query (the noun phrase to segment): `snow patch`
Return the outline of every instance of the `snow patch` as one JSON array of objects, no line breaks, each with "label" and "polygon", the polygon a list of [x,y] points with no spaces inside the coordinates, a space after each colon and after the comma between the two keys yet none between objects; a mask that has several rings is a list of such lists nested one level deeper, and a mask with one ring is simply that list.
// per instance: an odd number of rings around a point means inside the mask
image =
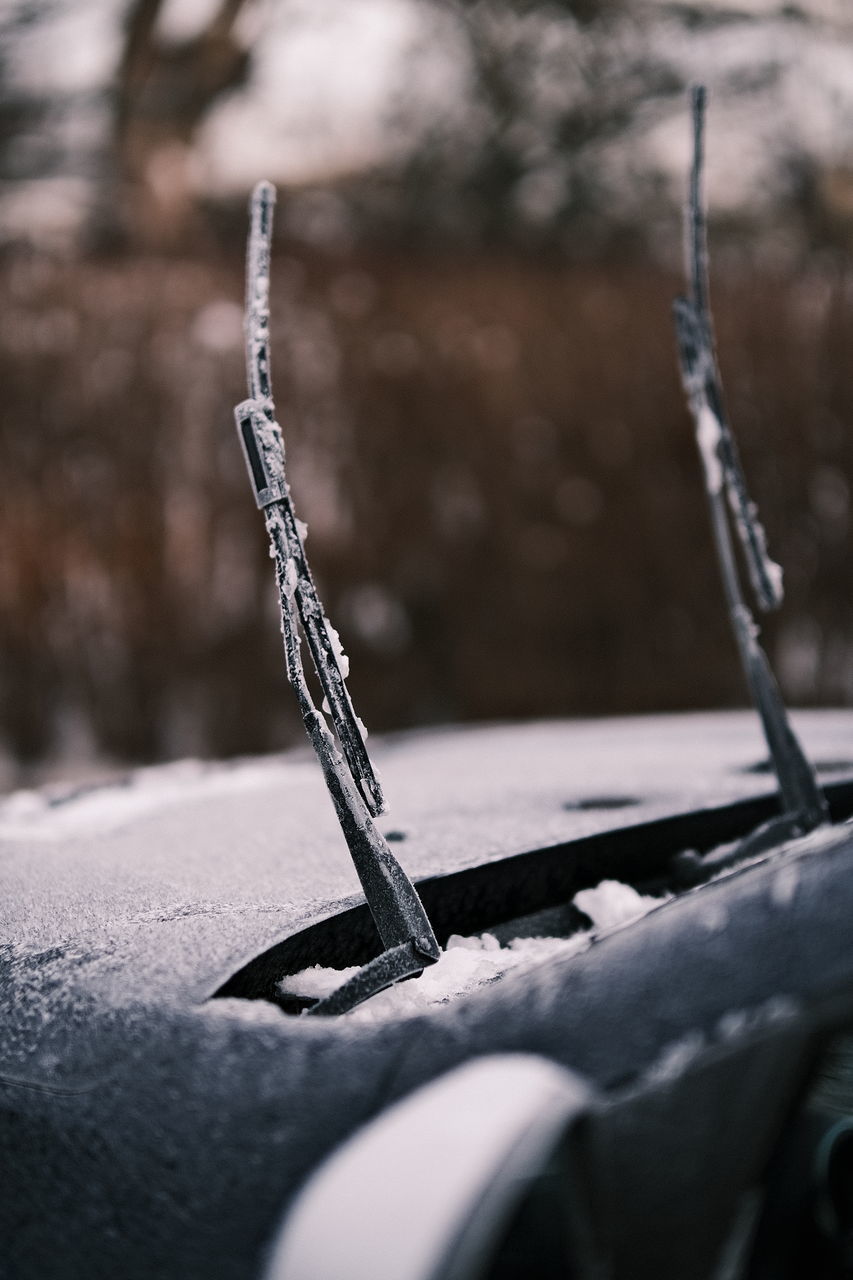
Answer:
[{"label": "snow patch", "polygon": [[771,887],[771,898],[774,905],[783,908],[791,904],[795,896],[799,881],[799,869],[796,863],[791,862],[784,865],[776,872]]},{"label": "snow patch", "polygon": [[644,1074],[645,1082],[653,1084],[667,1084],[681,1076],[694,1060],[702,1053],[706,1046],[705,1036],[698,1030],[689,1033],[682,1038],[669,1044]]},{"label": "snow patch", "polygon": [[754,1008],[740,1008],[727,1011],[720,1016],[709,1039],[699,1028],[668,1045],[643,1074],[644,1080],[648,1083],[668,1084],[685,1072],[702,1053],[713,1044],[736,1040],[770,1023],[791,1018],[799,1012],[798,1002],[784,994],[777,994]]},{"label": "snow patch", "polygon": [[753,1008],[730,1010],[720,1016],[716,1025],[716,1037],[722,1041],[736,1039],[771,1023],[788,1020],[797,1015],[800,1009],[798,1001],[785,993],[778,993]]},{"label": "snow patch", "polygon": [[296,593],[296,589],[300,581],[295,559],[291,556],[284,566],[284,578],[282,584],[282,589],[288,600],[292,600]]},{"label": "snow patch", "polygon": [[286,562],[284,574],[284,581],[283,585],[285,594],[288,599],[292,599],[295,594],[298,584],[298,572],[295,559],[291,557]]},{"label": "snow patch", "polygon": [[[425,969],[419,979],[400,983],[378,994],[344,1016],[368,1021],[416,1015],[433,1006],[470,993],[496,980],[509,971],[558,956],[569,956],[586,949],[593,940],[593,930],[584,930],[567,937],[516,938],[503,947],[495,936],[487,932],[477,936],[451,935],[437,963]],[[595,929],[615,928],[637,919],[667,900],[641,895],[628,885],[610,880],[575,895],[574,901],[593,921]],[[336,969],[316,965],[282,979],[278,989],[285,995],[320,999],[334,991],[358,971],[358,966]]]},{"label": "snow patch", "polygon": [[720,1038],[725,1040],[739,1038],[750,1025],[750,1013],[744,1009],[729,1010],[719,1018],[717,1025],[717,1032]]},{"label": "snow patch", "polygon": [[326,630],[334,653],[337,660],[341,675],[345,680],[349,674],[349,660],[343,649],[341,641],[338,632],[331,624],[328,619],[325,619]]},{"label": "snow patch", "polygon": [[591,919],[596,929],[607,929],[621,926],[639,918],[667,901],[667,897],[657,898],[640,894],[629,885],[613,880],[604,880],[596,887],[578,892],[573,899],[575,905]]},{"label": "snow patch", "polygon": [[115,830],[159,810],[186,804],[200,798],[220,797],[269,788],[273,778],[276,786],[304,786],[306,772],[314,773],[314,766],[289,763],[285,769],[274,757],[242,765],[220,766],[196,760],[190,760],[138,770],[120,781],[87,787],[76,793],[58,796],[55,789],[17,791],[0,801],[0,840],[14,839],[48,841],[91,836]]},{"label": "snow patch", "polygon": [[728,910],[719,902],[712,901],[704,905],[700,917],[700,922],[708,932],[721,932],[727,927],[729,920]]},{"label": "snow patch", "polygon": [[[558,956],[567,956],[583,951],[590,943],[590,934],[585,932],[566,938],[524,938],[512,940],[505,948],[489,932],[477,937],[451,936],[437,963],[425,969],[420,978],[400,983],[379,993],[344,1016],[349,1019],[368,1022],[417,1015],[432,1007],[471,993],[493,982],[507,972]],[[284,978],[278,985],[283,995],[321,998],[333,992],[358,971],[357,966],[341,969],[314,966]]]},{"label": "snow patch", "polygon": [[697,414],[696,436],[705,469],[707,486],[710,493],[715,494],[721,492],[723,481],[723,470],[719,455],[719,446],[722,434],[719,419],[705,400],[701,405]]},{"label": "snow patch", "polygon": [[765,556],[763,563],[764,570],[770,583],[771,588],[774,598],[781,601],[784,593],[783,576],[783,568],[779,563],[773,560],[769,556]]}]

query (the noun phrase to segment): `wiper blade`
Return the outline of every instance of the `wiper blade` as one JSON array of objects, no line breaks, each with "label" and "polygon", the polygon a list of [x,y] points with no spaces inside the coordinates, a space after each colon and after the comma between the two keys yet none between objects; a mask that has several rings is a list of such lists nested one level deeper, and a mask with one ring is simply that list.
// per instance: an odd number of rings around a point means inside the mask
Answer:
[{"label": "wiper blade", "polygon": [[704,86],[695,86],[691,95],[693,131],[693,154],[685,231],[690,298],[676,301],[677,324],[681,326],[679,336],[686,358],[686,349],[692,347],[693,357],[690,369],[688,394],[696,394],[713,417],[713,426],[706,420],[705,429],[719,434],[718,454],[730,509],[759,607],[765,612],[778,608],[783,601],[782,570],[769,556],[765,531],[758,517],[756,504],[750,499],[736,441],[726,414],[721,377],[716,356],[712,314],[710,309],[706,211],[703,195],[705,92]]},{"label": "wiper blade", "polygon": [[285,453],[281,430],[276,422],[272,391],[269,328],[270,251],[275,190],[269,182],[258,183],[251,200],[251,225],[247,255],[246,332],[247,377],[249,398],[235,409],[240,436],[259,506],[265,512],[274,507],[279,518],[270,534],[285,555],[285,563],[292,561],[285,584],[295,585],[289,596],[295,606],[347,765],[372,816],[378,816],[386,808],[380,784],[364,744],[363,729],[355,715],[345,683],[347,671],[337,636],[324,614],[305,553],[302,531],[294,510],[285,474]]},{"label": "wiper blade", "polygon": [[[287,674],[295,693],[305,728],[319,761],[347,844],[385,951],[341,988],[308,1011],[318,1013],[341,1013],[398,980],[417,975],[440,954],[433,930],[416,890],[372,820],[386,808],[381,787],[365,744],[365,732],[353,709],[345,681],[348,669],[336,632],[327,619],[308,564],[302,530],[295,513],[286,476],[283,435],[275,416],[272,392],[269,329],[269,279],[274,187],[262,181],[253,191],[247,263],[246,338],[249,398],[235,408],[235,419],[257,505],[263,511],[276,573]],[[322,691],[338,743],[313,702],[302,662],[300,624]]]},{"label": "wiper blade", "polygon": [[758,638],[758,629],[744,598],[735,558],[730,519],[734,522],[758,604],[764,610],[778,607],[783,598],[781,569],[768,556],[765,534],[754,503],[749,498],[736,444],[725,410],[721,378],[717,362],[709,301],[706,215],[702,191],[705,89],[699,85],[692,90],[693,154],[685,231],[689,296],[675,300],[674,315],[682,380],[694,423],[703,466],[713,534],[731,622],[752,699],[760,718],[780,791],[784,813],[763,831],[754,833],[759,845],[807,832],[829,819],[827,805],[817,783],[815,772],[790,724],[781,694]]}]

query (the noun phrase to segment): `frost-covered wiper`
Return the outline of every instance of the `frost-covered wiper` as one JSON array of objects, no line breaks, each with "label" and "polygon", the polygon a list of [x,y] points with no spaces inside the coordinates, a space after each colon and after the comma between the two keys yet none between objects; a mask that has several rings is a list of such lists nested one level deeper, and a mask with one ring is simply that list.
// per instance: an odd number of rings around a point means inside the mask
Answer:
[{"label": "frost-covered wiper", "polygon": [[[439,947],[418,894],[371,819],[385,810],[381,787],[366,748],[364,728],[354,712],[345,682],[348,668],[336,632],[325,616],[305,554],[303,528],[296,517],[285,472],[285,453],[281,428],[276,421],[272,394],[269,331],[269,285],[272,218],[276,192],[269,182],[260,182],[253,192],[247,262],[246,329],[248,398],[235,408],[235,418],[258,507],[263,511],[275,566],[288,679],[296,694],[304,725],[321,765],[334,806],[385,951],[338,989],[311,1008],[312,1013],[341,1013],[394,982],[415,975],[439,958]],[[312,699],[301,659],[300,624],[338,741],[337,745]]]},{"label": "frost-covered wiper", "polygon": [[706,217],[702,190],[705,89],[699,85],[692,90],[693,155],[685,230],[688,297],[675,300],[674,315],[682,380],[694,420],[698,445],[703,465],[714,539],[731,621],[751,695],[762,724],[772,765],[778,779],[783,814],[755,832],[747,843],[757,851],[787,837],[806,833],[828,819],[828,810],[813,769],[790,724],[781,695],[758,637],[758,629],[744,598],[737,567],[729,518],[733,520],[759,608],[767,612],[783,602],[782,571],[768,556],[765,534],[747,490],[736,444],[725,410],[709,303]]}]

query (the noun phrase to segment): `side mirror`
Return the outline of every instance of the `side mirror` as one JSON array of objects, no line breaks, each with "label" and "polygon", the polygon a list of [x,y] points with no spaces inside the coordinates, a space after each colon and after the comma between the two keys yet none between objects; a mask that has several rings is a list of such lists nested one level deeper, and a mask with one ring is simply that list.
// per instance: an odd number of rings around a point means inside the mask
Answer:
[{"label": "side mirror", "polygon": [[312,1177],[298,1197],[274,1243],[264,1280],[499,1280],[598,1275],[588,1213],[583,1204],[579,1152],[593,1092],[581,1078],[545,1060],[524,1054],[482,1058],[455,1070],[397,1103],[356,1133]]}]

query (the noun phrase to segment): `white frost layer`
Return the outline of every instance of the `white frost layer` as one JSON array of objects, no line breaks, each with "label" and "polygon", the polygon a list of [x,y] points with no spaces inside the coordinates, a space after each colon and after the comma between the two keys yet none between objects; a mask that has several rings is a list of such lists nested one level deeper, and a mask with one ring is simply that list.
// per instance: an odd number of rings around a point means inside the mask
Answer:
[{"label": "white frost layer", "polygon": [[[594,930],[618,927],[642,916],[665,900],[642,896],[629,886],[615,881],[603,881],[595,888],[579,892],[573,901],[593,919],[594,929],[577,933],[569,937],[517,938],[504,947],[489,932],[477,937],[451,936],[437,963],[427,968],[419,979],[398,984],[381,992],[345,1016],[363,1021],[380,1021],[386,1018],[416,1015],[433,1006],[470,993],[494,981],[509,971],[544,961],[556,956],[569,956],[586,949],[592,940]],[[287,976],[278,985],[283,995],[321,998],[331,993],[357,972],[357,967],[334,969],[317,965]]]},{"label": "white frost layer", "polygon": [[169,808],[185,806],[193,801],[267,790],[273,781],[278,788],[285,786],[298,790],[317,772],[312,764],[289,763],[286,773],[274,756],[232,766],[192,760],[138,769],[122,781],[82,788],[78,794],[71,793],[67,798],[58,797],[51,788],[40,790],[20,790],[0,799],[0,839],[14,839],[58,841],[76,836],[92,836],[117,829],[145,815]]}]

